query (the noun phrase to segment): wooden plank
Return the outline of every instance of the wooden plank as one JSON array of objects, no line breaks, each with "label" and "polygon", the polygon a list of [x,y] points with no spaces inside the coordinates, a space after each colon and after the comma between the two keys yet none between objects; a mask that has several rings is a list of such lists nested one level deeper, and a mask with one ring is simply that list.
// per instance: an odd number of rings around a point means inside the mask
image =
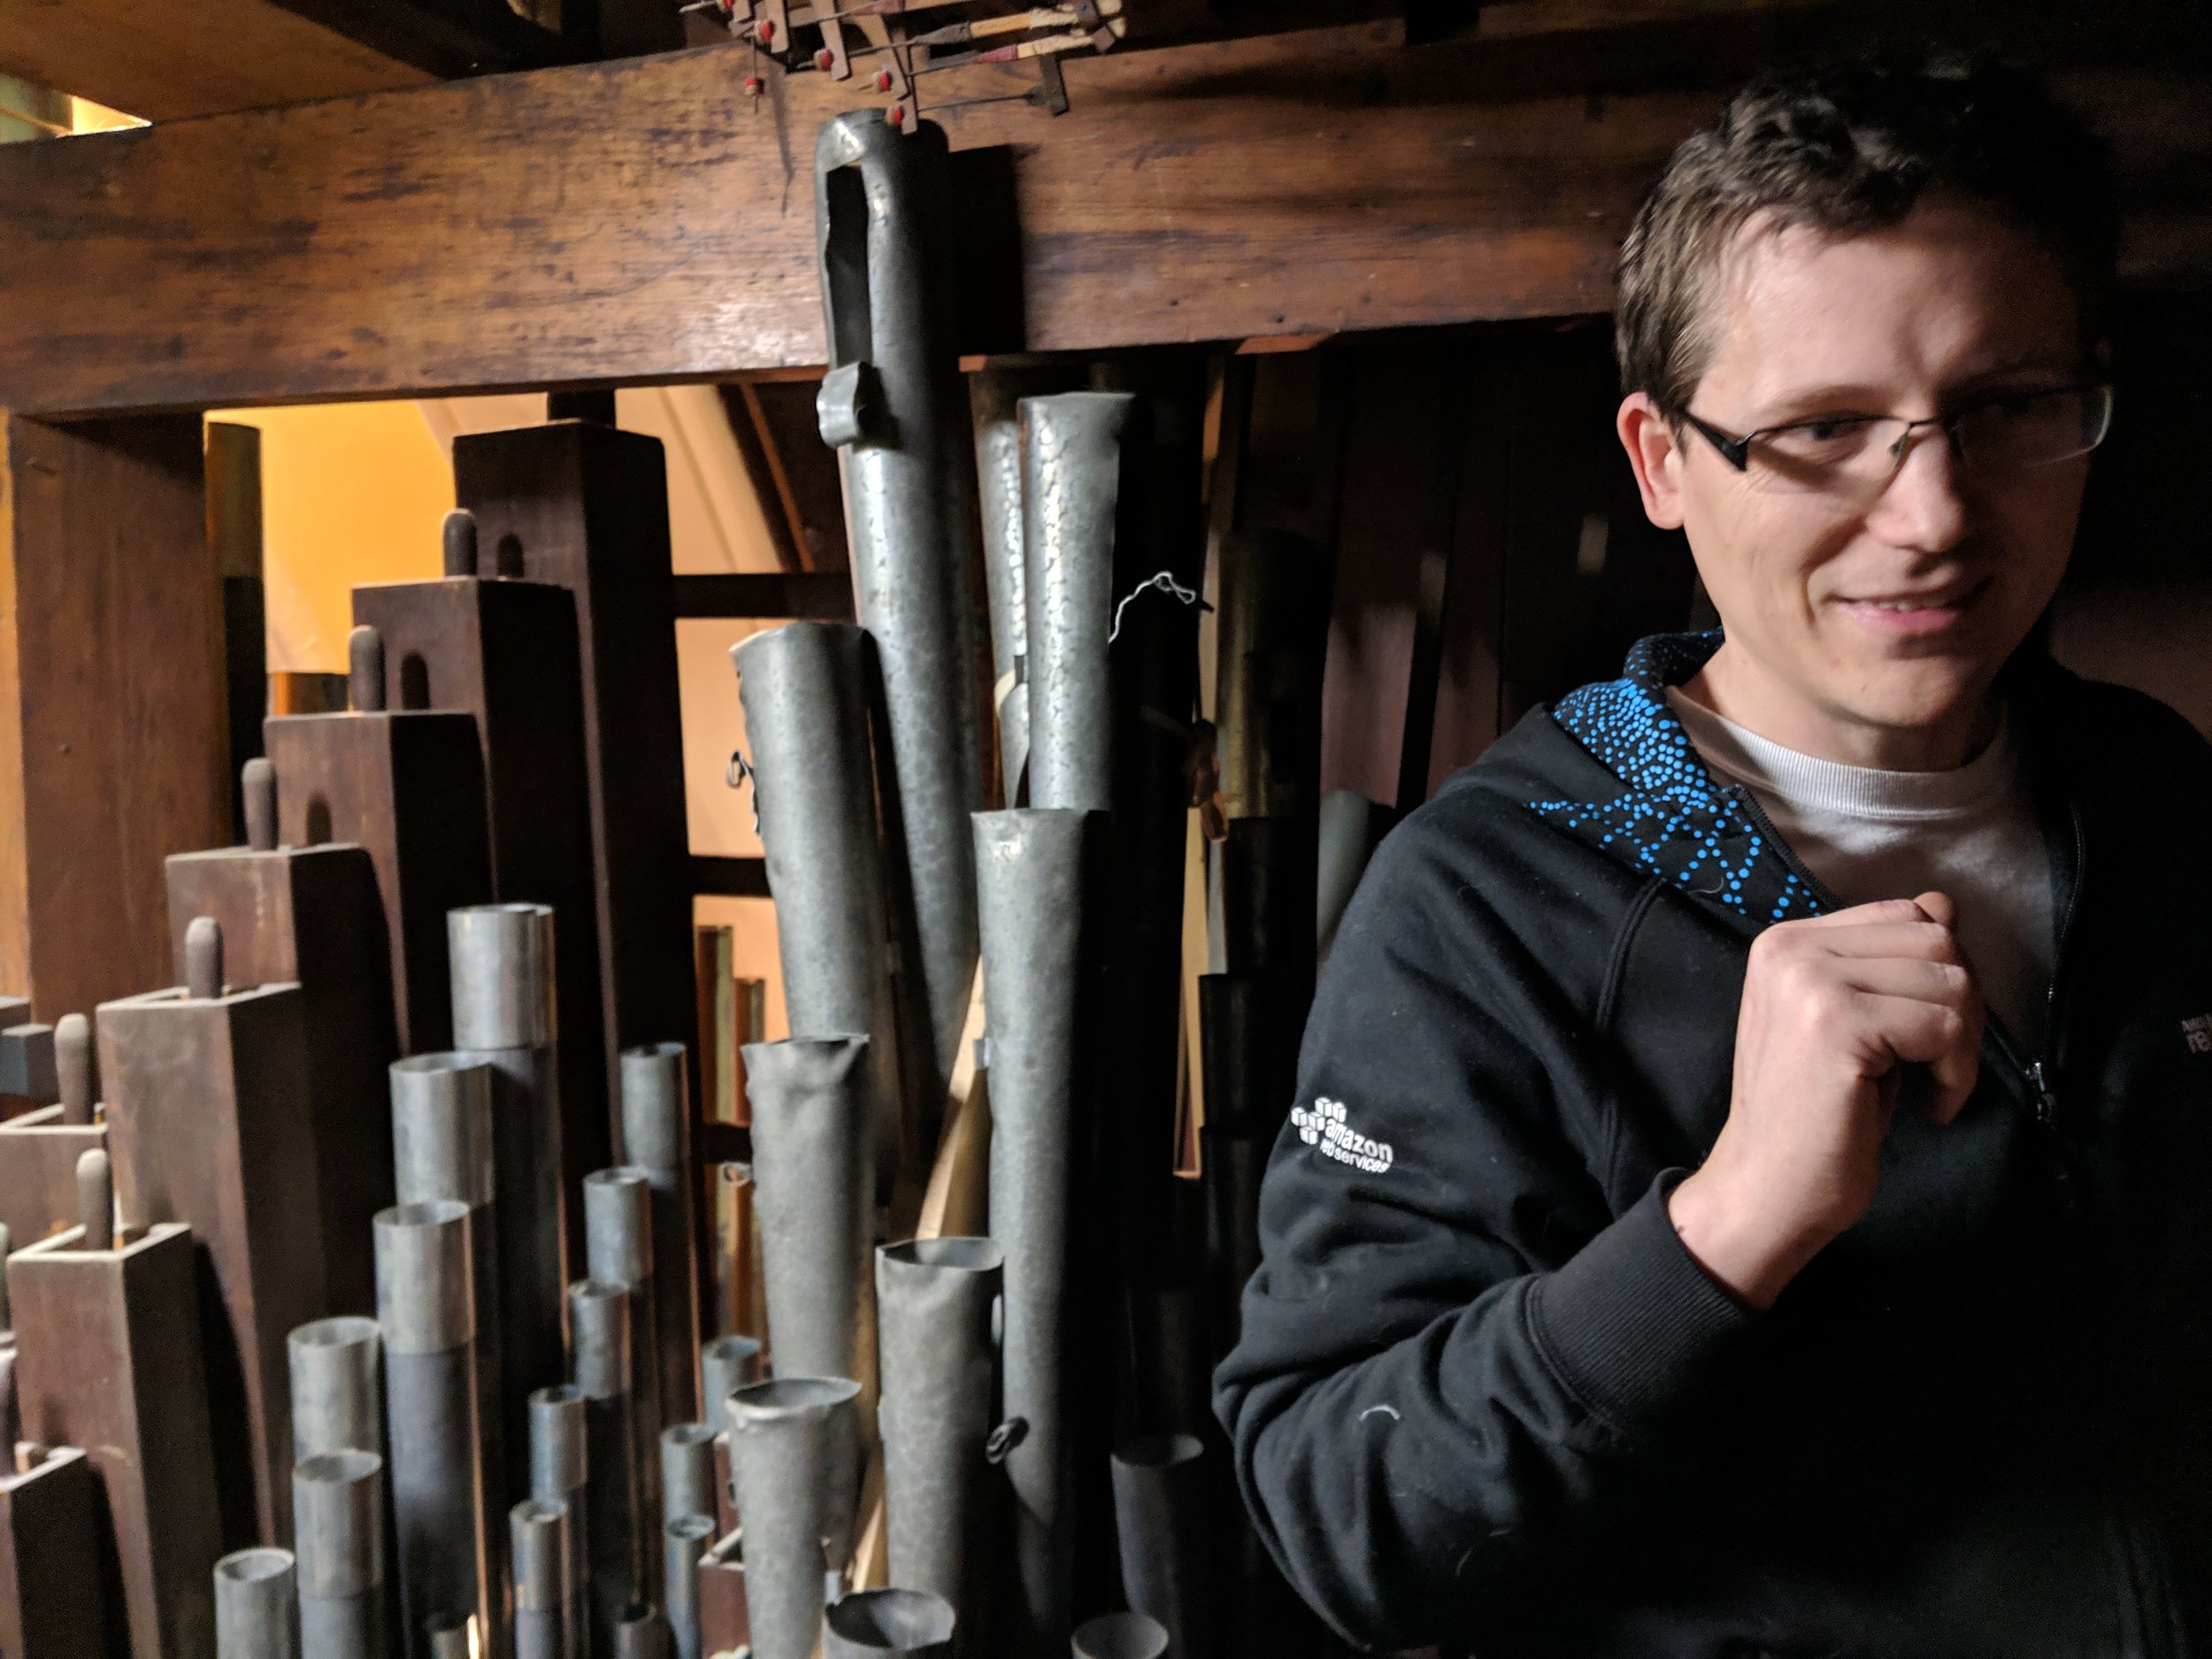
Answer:
[{"label": "wooden plank", "polygon": [[0,428],[6,465],[0,469],[0,985],[29,993],[41,1019],[161,986],[169,960],[163,857],[227,841],[230,813],[221,592],[206,533],[201,423],[189,417],[54,426],[11,418]]},{"label": "wooden plank", "polygon": [[0,69],[47,86],[57,87],[153,121],[429,84],[439,73],[395,58],[270,0],[196,0],[188,6],[150,8],[131,0],[35,0],[0,7]]},{"label": "wooden plank", "polygon": [[[736,90],[750,57],[721,45],[611,65],[559,68],[0,151],[0,402],[59,413],[537,386],[706,379],[824,360],[807,158],[818,122],[855,96],[823,75],[792,76],[756,105]],[[1010,179],[1019,211],[1023,343],[1054,351],[1603,311],[1618,234],[1660,161],[1744,73],[1780,58],[1864,37],[1900,12],[1879,1],[1603,35],[1403,45],[1397,25],[1368,25],[1100,57],[1067,65],[1072,112],[1048,121],[1024,105],[985,105],[947,117],[954,144]],[[2093,24],[2078,24],[2061,81],[2114,137],[2131,188],[2132,271],[2172,284],[2212,273],[2212,85],[2185,53],[2099,69]],[[1983,35],[2031,48],[2050,26],[2025,18]],[[1002,245],[1003,225],[964,225],[968,248]]]}]

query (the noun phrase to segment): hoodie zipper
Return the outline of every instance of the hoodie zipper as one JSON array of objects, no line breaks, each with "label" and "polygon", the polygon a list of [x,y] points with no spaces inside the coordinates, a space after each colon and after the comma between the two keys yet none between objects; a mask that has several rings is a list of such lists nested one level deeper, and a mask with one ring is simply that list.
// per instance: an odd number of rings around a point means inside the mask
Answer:
[{"label": "hoodie zipper", "polygon": [[[2032,1117],[2043,1133],[2054,1186],[2063,1214],[2070,1220],[2076,1210],[2072,1172],[2060,1133],[2060,1102],[2053,1074],[2055,1068],[2060,997],[2067,943],[2086,871],[2086,847],[2079,806],[2069,803],[2073,870],[2053,931],[2053,970],[2046,988],[2042,1054],[2026,1056],[2014,1035],[1992,1014],[1985,1032],[1990,1046],[2012,1073]],[[1826,910],[1845,908],[1790,848],[1748,787],[1732,784],[1725,790],[1786,866]]]}]

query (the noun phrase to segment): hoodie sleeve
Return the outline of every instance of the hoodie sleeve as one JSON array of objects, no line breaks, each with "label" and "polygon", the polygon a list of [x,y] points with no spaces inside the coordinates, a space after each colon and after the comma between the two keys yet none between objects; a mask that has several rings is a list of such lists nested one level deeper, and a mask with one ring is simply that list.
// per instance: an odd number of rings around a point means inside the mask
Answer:
[{"label": "hoodie sleeve", "polygon": [[[1302,1042],[1296,1104],[1270,1160],[1259,1210],[1263,1263],[1243,1294],[1240,1339],[1216,1374],[1216,1409],[1233,1443],[1240,1486],[1265,1543],[1292,1585],[1338,1632],[1360,1645],[1396,1646],[1504,1633],[1572,1587],[1574,1555],[1617,1524],[1683,1444],[1686,1402],[1751,1319],[1695,1265],[1664,1213],[1671,1173],[1616,1203],[1606,1194],[1603,1064],[1586,1016],[1485,902],[1486,881],[1538,879],[1525,870],[1471,872],[1424,813],[1386,840],[1337,936]],[[1602,962],[1611,941],[1594,939],[1581,948]]]}]

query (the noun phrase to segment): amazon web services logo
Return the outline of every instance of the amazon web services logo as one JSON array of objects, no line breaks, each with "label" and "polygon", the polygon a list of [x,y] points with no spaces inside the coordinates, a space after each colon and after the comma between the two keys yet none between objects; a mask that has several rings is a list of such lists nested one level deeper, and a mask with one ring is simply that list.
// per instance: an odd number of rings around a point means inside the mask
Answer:
[{"label": "amazon web services logo", "polygon": [[1290,1118],[1303,1143],[1315,1147],[1325,1156],[1368,1173],[1386,1172],[1394,1160],[1392,1145],[1360,1135],[1348,1125],[1344,1102],[1318,1095],[1310,1107],[1294,1106]]}]

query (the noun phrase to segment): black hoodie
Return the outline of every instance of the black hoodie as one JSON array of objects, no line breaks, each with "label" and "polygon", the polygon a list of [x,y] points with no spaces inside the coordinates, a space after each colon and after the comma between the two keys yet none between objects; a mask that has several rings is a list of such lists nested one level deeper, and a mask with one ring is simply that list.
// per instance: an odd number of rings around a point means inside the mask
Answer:
[{"label": "black hoodie", "polygon": [[1338,933],[1303,1039],[1296,1104],[1272,1156],[1261,1205],[1263,1264],[1243,1295],[1241,1336],[1215,1379],[1247,1502],[1283,1571],[1333,1627],[1365,1646],[1448,1640],[1488,1659],[1523,1655],[2200,1655],[2212,1650],[2212,749],[2162,704],[2038,662],[2013,677],[2013,717],[2053,850],[2056,957],[2046,1053],[2030,1056],[1993,1025],[1975,1097],[1947,1128],[1903,1110],[1887,1139],[1877,1203],[1760,1316],[1741,1310],[1697,1268],[1665,1217],[1665,1193],[1709,1150],[1724,1119],[1747,948],[1763,926],[1834,907],[1746,795],[1708,774],[1663,700],[1718,644],[1700,634],[1644,641],[1625,674],[1534,712],[1386,839]]}]

